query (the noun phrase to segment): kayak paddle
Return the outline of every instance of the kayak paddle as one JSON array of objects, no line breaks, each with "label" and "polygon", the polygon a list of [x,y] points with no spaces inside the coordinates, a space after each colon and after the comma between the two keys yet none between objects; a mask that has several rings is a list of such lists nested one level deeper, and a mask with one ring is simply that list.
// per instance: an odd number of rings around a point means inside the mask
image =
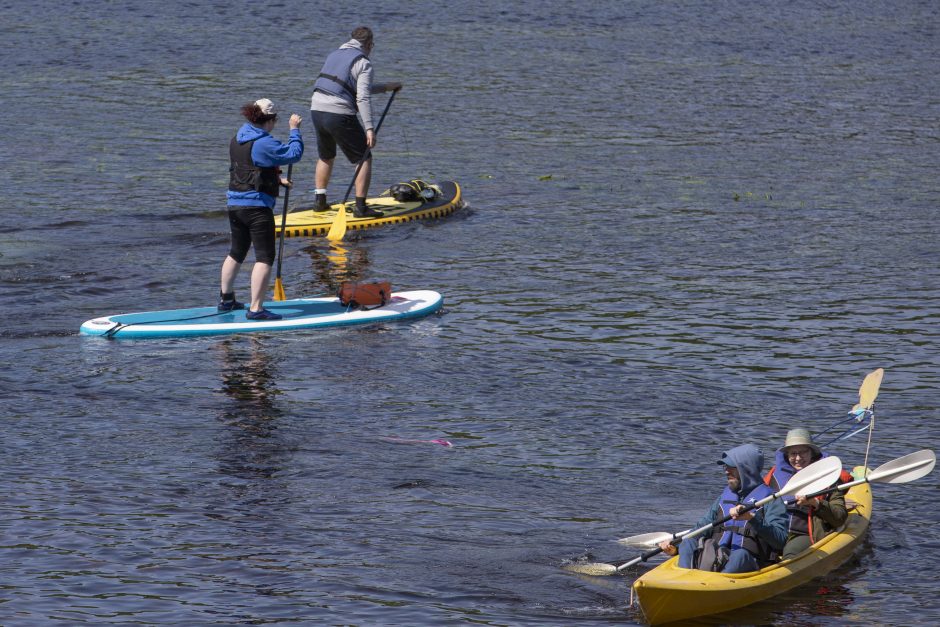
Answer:
[{"label": "kayak paddle", "polygon": [[[926,449],[902,457],[883,464],[862,479],[852,481],[830,488],[806,495],[806,498],[811,498],[837,490],[845,490],[863,483],[875,483],[898,484],[911,482],[929,474],[934,468],[936,461],[936,457],[933,451]],[[617,539],[618,543],[625,546],[640,547],[653,547],[665,540],[681,539],[692,530],[686,530],[673,534],[666,532],[653,532]]]},{"label": "kayak paddle", "polygon": [[810,498],[831,492],[836,489],[843,490],[864,483],[877,483],[898,484],[911,482],[929,474],[934,468],[936,461],[935,453],[931,450],[925,449],[885,463],[869,473],[863,478],[808,494],[805,498]]},{"label": "kayak paddle", "polygon": [[[371,156],[371,149],[368,149],[358,164],[353,177],[347,189],[340,207],[336,215],[328,233],[327,238],[332,241],[338,241],[343,239],[346,231],[346,203],[361,169],[364,164]],[[377,136],[380,129],[392,102],[398,90],[393,90],[378,123],[374,130],[375,137]]]},{"label": "kayak paddle", "polygon": [[[741,514],[758,508],[780,497],[824,490],[837,481],[842,469],[842,464],[838,457],[830,456],[813,463],[792,476],[782,490],[745,507]],[[640,556],[617,566],[603,563],[591,563],[580,565],[569,565],[564,568],[570,571],[588,575],[603,576],[615,574],[635,564],[646,561],[650,558],[662,552],[662,548],[658,547],[644,553]],[[683,538],[691,538],[703,534],[732,519],[730,515],[686,533]]]},{"label": "kayak paddle", "polygon": [[615,542],[624,546],[645,548],[648,547],[654,547],[664,540],[670,540],[679,539],[683,537],[691,531],[691,528],[683,531],[675,533],[663,532],[652,532],[619,539]]},{"label": "kayak paddle", "polygon": [[[866,375],[859,389],[859,403],[855,405],[851,411],[849,420],[861,422],[867,412],[869,412],[867,424],[860,428],[850,427],[851,433],[844,434],[821,446],[825,448],[839,440],[845,439],[869,428],[871,420],[870,409],[878,393],[883,376],[884,370],[880,368]],[[668,532],[652,532],[619,539],[615,541],[623,546],[640,547],[653,547],[665,540],[675,540],[684,537],[691,529],[673,534]],[[815,439],[846,421],[841,421],[813,437]],[[878,468],[880,472],[888,464]]]},{"label": "kayak paddle", "polygon": [[[285,190],[284,196],[279,247],[277,259],[277,263],[276,276],[274,290],[274,301],[285,301],[286,297],[281,279],[282,261],[286,222],[286,218],[288,211],[288,205],[290,188],[288,185]],[[290,181],[292,173],[292,163],[288,167],[287,179]]]}]

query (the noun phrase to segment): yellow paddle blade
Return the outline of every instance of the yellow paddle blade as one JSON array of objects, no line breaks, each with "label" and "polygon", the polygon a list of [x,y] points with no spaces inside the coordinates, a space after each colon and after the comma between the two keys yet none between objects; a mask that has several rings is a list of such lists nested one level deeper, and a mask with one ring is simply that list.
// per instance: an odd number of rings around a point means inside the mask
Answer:
[{"label": "yellow paddle blade", "polygon": [[281,279],[280,277],[277,277],[275,281],[274,292],[274,301],[282,301],[286,300],[286,297]]},{"label": "yellow paddle blade", "polygon": [[343,239],[346,231],[346,209],[344,205],[338,209],[327,236],[328,239],[332,241],[339,241]]},{"label": "yellow paddle blade", "polygon": [[884,369],[880,368],[866,375],[859,390],[859,403],[853,407],[853,411],[860,409],[870,409],[878,394],[884,373]]}]

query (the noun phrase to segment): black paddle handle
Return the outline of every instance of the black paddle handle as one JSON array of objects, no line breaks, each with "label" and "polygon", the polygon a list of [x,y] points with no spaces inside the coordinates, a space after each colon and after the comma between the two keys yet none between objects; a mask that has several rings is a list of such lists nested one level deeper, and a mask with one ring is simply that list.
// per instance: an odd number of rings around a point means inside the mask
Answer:
[{"label": "black paddle handle", "polygon": [[[710,524],[696,530],[694,530],[700,532],[693,535],[697,536],[703,534],[732,519],[733,517],[728,515]],[[658,547],[642,554],[639,561],[644,562],[656,555],[664,551],[662,548]],[[681,538],[674,536],[670,542],[674,547],[683,539],[692,535],[691,533]],[[745,507],[741,514],[757,509],[755,504],[745,505]]]},{"label": "black paddle handle", "polygon": [[[728,515],[712,523],[711,526],[713,528],[725,523],[733,519],[735,517]],[[756,504],[751,504],[745,506],[743,510],[739,514],[739,515],[753,510],[757,508]]]},{"label": "black paddle handle", "polygon": [[[837,485],[804,496],[804,498],[808,499],[832,493],[833,492],[846,489],[845,487]],[[867,482],[867,481],[851,482],[848,487],[852,487],[852,485],[856,485]]]},{"label": "black paddle handle", "polygon": [[[283,209],[282,213],[281,228],[279,247],[277,258],[277,265],[276,276],[280,278],[282,265],[282,259],[284,243],[286,223],[286,218],[288,210],[288,206],[290,187],[287,186],[284,193]],[[289,164],[288,168],[287,177],[288,181],[291,180],[293,164]]]},{"label": "black paddle handle", "polygon": [[[639,562],[645,562],[651,558],[665,551],[661,548],[657,547],[641,554],[638,558],[636,558],[616,564],[618,570],[622,569],[625,565],[638,563]],[[674,546],[680,542],[681,538],[674,538],[669,542]]]},{"label": "black paddle handle", "polygon": [[[343,206],[346,203],[353,187],[360,171],[365,162],[371,157],[371,149],[367,149],[366,153],[362,157],[358,164],[353,177],[347,189],[342,202]],[[385,107],[378,123],[374,130],[376,137],[379,131],[398,90],[394,90]]]},{"label": "black paddle handle", "polygon": [[[644,562],[656,555],[663,552],[663,549],[659,547],[646,552],[641,555],[641,561]],[[670,544],[675,545],[678,543],[677,539],[670,540]]]}]

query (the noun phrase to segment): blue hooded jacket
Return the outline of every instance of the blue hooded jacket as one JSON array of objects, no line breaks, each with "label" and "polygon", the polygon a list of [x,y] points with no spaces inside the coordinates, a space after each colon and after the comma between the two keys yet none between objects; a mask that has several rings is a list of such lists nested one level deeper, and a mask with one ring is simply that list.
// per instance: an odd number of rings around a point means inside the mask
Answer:
[{"label": "blue hooded jacket", "polygon": [[[737,492],[739,502],[743,503],[746,497],[756,488],[763,485],[762,469],[763,465],[763,455],[758,447],[751,444],[746,444],[725,451],[718,463],[737,468],[742,486]],[[787,540],[789,523],[785,505],[781,499],[775,499],[754,512],[754,518],[749,522],[759,536],[771,546],[778,550],[782,549]],[[720,495],[705,516],[694,527],[703,527],[723,517]]]},{"label": "blue hooded jacket", "polygon": [[[271,167],[296,163],[302,159],[304,147],[301,134],[299,129],[291,129],[288,144],[283,144],[263,130],[246,122],[237,132],[236,139],[240,145],[256,139],[251,149],[251,156],[255,165],[259,167]],[[231,207],[263,207],[274,208],[276,198],[262,192],[252,190],[243,192],[227,190],[227,204]]]}]

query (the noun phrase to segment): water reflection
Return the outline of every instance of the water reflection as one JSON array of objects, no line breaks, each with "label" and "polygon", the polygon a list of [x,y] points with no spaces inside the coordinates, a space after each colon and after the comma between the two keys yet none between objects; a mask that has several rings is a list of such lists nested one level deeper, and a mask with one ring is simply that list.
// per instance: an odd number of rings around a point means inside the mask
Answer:
[{"label": "water reflection", "polygon": [[277,402],[277,366],[260,338],[250,337],[228,339],[216,345],[221,357],[220,371],[222,380],[221,389],[228,398],[220,407],[219,421],[231,428],[228,432],[231,437],[226,441],[219,454],[220,471],[243,478],[271,477],[281,469],[284,453],[277,434],[278,419],[282,417],[282,411]]},{"label": "water reflection", "polygon": [[223,412],[223,421],[249,421],[264,424],[277,417],[281,413],[275,402],[278,391],[275,385],[277,369],[273,359],[266,353],[264,343],[257,337],[248,336],[243,338],[225,340],[216,345],[222,356],[222,390],[234,403]]},{"label": "water reflection", "polygon": [[702,617],[689,622],[689,624],[708,625],[766,625],[783,624],[794,627],[813,627],[820,624],[823,617],[832,618],[842,617],[849,613],[855,598],[850,589],[842,585],[828,585],[821,583],[809,583],[785,594],[732,612]]},{"label": "water reflection", "polygon": [[852,570],[845,571],[843,567],[821,579],[807,583],[794,589],[761,602],[731,612],[698,618],[691,624],[712,625],[756,625],[783,624],[795,627],[812,627],[820,624],[822,617],[833,618],[843,617],[851,612],[857,598],[850,586],[854,578]]},{"label": "water reflection", "polygon": [[311,258],[314,275],[314,289],[331,294],[336,294],[343,281],[360,281],[369,265],[368,249],[364,247],[356,247],[344,242],[331,242],[324,239],[301,249]]}]

